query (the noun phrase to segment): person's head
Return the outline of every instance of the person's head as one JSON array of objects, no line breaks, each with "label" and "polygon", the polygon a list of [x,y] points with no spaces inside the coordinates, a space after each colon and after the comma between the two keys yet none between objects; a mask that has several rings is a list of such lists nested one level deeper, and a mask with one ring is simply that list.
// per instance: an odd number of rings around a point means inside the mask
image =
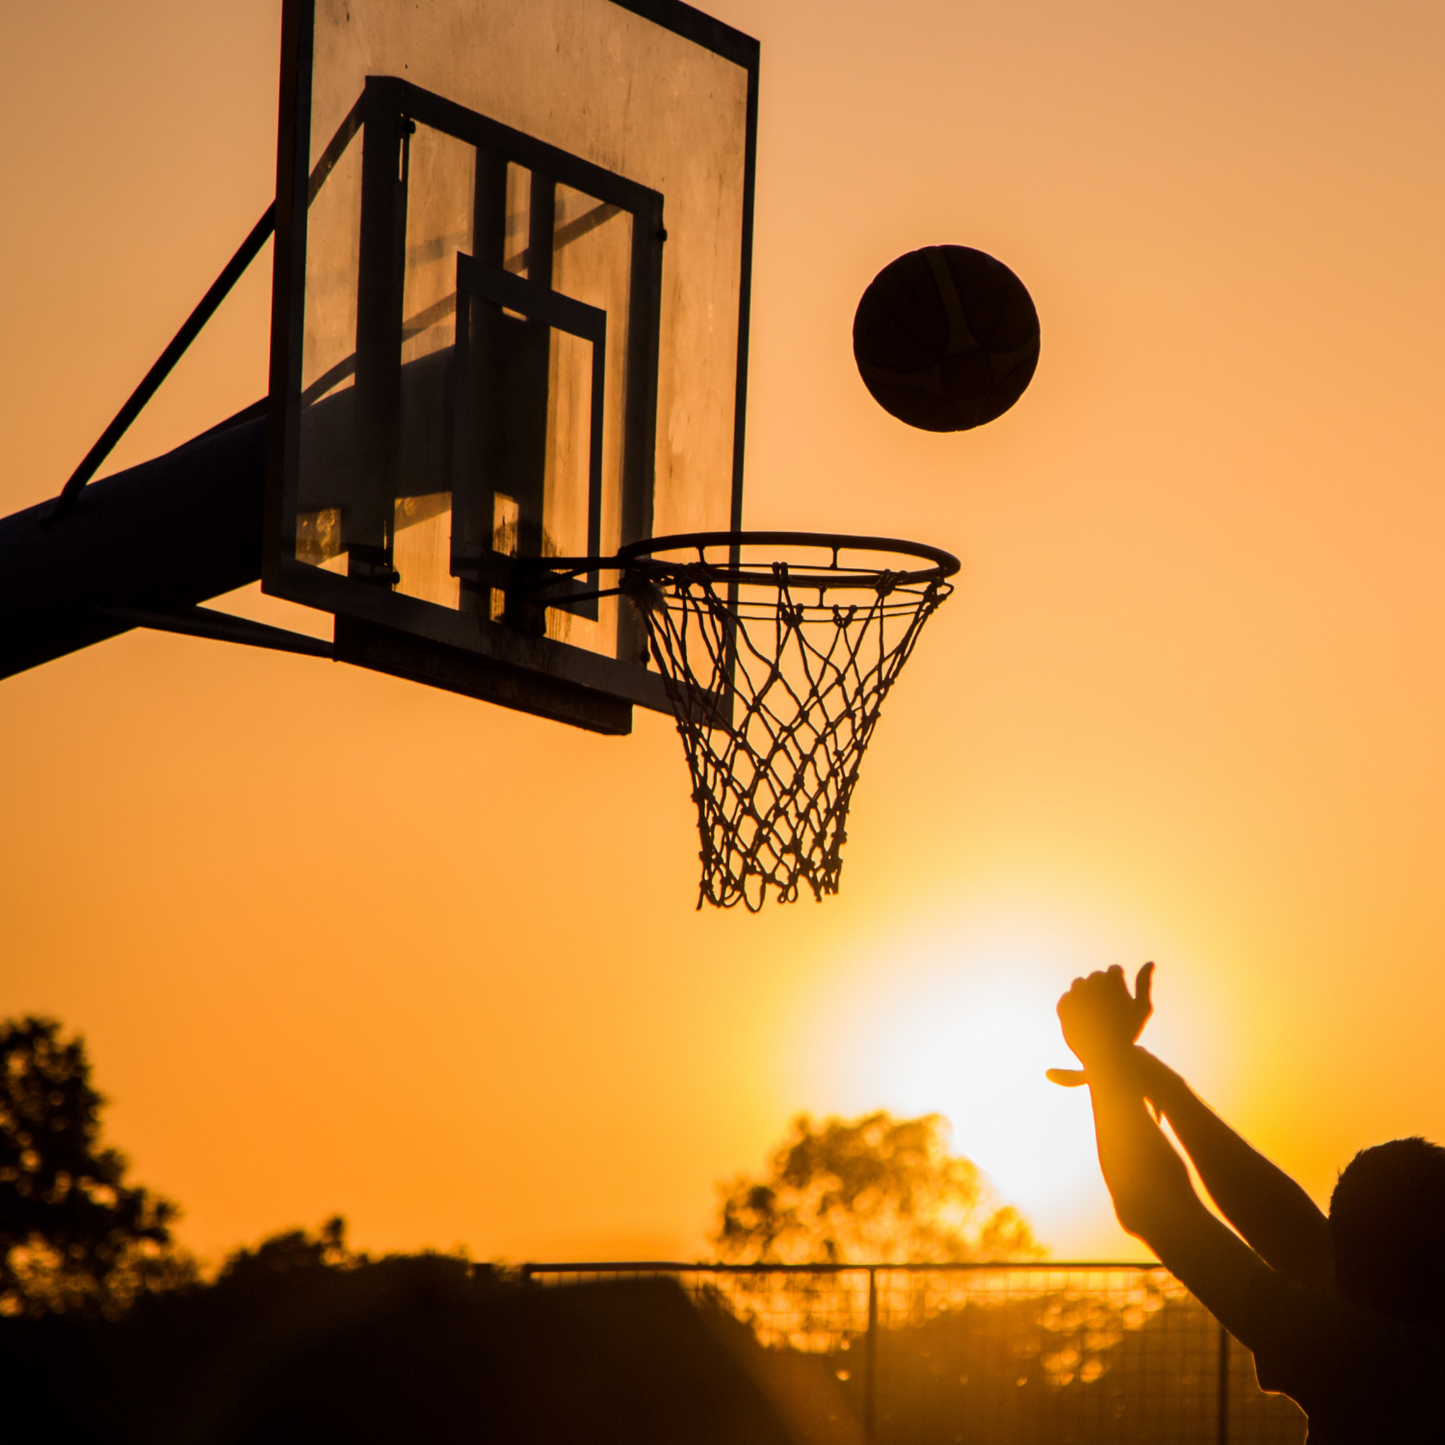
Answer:
[{"label": "person's head", "polygon": [[1408,1319],[1438,1317],[1445,1299],[1445,1149],[1418,1137],[1396,1140],[1359,1152],[1341,1174],[1332,1195],[1329,1218],[1337,1285],[1344,1298],[1385,1314]]}]

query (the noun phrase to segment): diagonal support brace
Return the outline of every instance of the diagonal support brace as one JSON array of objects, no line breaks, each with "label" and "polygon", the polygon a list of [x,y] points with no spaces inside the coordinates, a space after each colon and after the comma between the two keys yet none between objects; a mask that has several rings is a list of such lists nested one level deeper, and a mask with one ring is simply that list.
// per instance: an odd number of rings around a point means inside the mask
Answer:
[{"label": "diagonal support brace", "polygon": [[274,202],[268,208],[178,332],[68,480],[55,502],[47,519],[48,525],[57,522],[71,511],[79,494],[215,312],[274,231]]}]

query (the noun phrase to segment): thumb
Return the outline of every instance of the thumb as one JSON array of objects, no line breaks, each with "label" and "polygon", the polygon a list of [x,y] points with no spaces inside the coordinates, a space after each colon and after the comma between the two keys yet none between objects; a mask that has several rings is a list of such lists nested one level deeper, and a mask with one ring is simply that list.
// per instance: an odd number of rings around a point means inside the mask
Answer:
[{"label": "thumb", "polygon": [[1139,969],[1135,982],[1135,994],[1138,1013],[1141,1019],[1147,1019],[1152,1012],[1152,982],[1156,964],[1152,962],[1147,962]]},{"label": "thumb", "polygon": [[1087,1084],[1087,1077],[1085,1071],[1076,1069],[1051,1068],[1046,1071],[1046,1076],[1049,1081],[1057,1085],[1068,1088],[1075,1088]]}]

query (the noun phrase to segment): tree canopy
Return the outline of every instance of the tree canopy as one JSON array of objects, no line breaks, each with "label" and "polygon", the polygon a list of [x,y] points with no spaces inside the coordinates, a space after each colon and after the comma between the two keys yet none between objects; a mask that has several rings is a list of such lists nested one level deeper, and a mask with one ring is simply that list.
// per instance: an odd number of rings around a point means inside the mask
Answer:
[{"label": "tree canopy", "polygon": [[105,1100],[90,1084],[90,1065],[81,1038],[63,1040],[55,1020],[31,1017],[0,1022],[0,1314],[15,1315],[82,1311],[112,1316],[140,1295],[193,1278],[191,1261],[175,1249],[169,1228],[178,1211],[170,1202],[124,1179],[129,1165],[120,1152],[101,1146],[99,1114]]},{"label": "tree canopy", "polygon": [[738,1263],[943,1263],[1038,1257],[1042,1252],[1027,1221],[1012,1206],[998,1206],[981,1172],[969,1159],[951,1152],[948,1121],[936,1113],[903,1120],[879,1111],[853,1119],[796,1117],[763,1179],[743,1175],[720,1185],[721,1205],[713,1240],[723,1261]]}]

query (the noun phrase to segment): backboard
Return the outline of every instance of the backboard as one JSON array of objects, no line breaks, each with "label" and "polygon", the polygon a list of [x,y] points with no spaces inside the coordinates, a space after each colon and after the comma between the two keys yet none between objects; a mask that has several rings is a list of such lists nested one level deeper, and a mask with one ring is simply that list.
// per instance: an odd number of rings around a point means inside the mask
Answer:
[{"label": "backboard", "polygon": [[527,600],[520,585],[545,557],[600,558],[655,535],[739,528],[758,63],[756,42],[672,0],[287,0],[280,121],[264,590],[335,614],[339,658],[604,732],[628,732],[634,703],[672,713],[638,616],[591,570],[549,589],[545,606]]}]

